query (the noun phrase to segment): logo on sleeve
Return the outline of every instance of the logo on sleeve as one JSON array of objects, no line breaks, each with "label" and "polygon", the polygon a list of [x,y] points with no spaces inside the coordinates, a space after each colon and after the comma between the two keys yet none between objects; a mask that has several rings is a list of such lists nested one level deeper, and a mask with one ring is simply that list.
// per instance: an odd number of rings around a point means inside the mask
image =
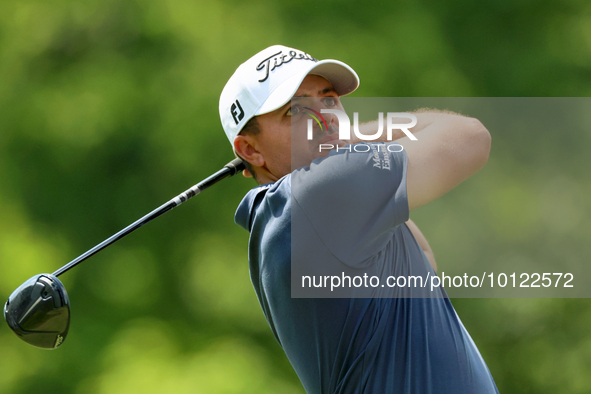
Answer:
[{"label": "logo on sleeve", "polygon": [[[380,147],[385,147],[385,144],[381,143],[379,144],[369,144],[372,150],[373,162],[373,167],[386,170],[390,170],[390,158],[388,154],[384,150],[380,150]],[[383,153],[380,156],[380,151]]]},{"label": "logo on sleeve", "polygon": [[[237,125],[244,117],[244,112],[238,100],[236,100],[232,105],[230,109],[230,111],[234,120],[236,124]],[[237,110],[238,108],[239,112]]]}]

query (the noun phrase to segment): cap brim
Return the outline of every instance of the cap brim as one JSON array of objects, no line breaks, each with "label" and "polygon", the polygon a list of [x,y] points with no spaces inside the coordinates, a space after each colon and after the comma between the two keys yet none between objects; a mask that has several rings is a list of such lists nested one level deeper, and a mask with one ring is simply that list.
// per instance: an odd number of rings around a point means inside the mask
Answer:
[{"label": "cap brim", "polygon": [[340,97],[352,93],[359,85],[359,78],[353,69],[344,63],[336,60],[328,59],[317,62],[311,67],[291,77],[286,80],[274,90],[256,112],[254,116],[265,114],[273,111],[281,107],[291,100],[305,77],[310,74],[318,75],[327,79]]}]

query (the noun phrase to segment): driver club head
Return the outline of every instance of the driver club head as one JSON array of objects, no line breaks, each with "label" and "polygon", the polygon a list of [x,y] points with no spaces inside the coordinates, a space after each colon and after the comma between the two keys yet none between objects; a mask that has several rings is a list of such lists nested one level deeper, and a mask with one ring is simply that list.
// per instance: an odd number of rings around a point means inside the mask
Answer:
[{"label": "driver club head", "polygon": [[4,307],[4,316],[8,324],[18,337],[30,344],[44,349],[54,349],[60,346],[65,339],[68,332],[70,320],[70,309],[68,296],[64,286],[53,274],[40,274],[29,279],[16,289],[10,296]]}]

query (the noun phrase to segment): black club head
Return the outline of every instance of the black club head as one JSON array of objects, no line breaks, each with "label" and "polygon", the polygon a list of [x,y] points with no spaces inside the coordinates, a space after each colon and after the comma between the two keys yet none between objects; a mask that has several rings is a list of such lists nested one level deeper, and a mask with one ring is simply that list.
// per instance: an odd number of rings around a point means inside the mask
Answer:
[{"label": "black club head", "polygon": [[54,349],[60,346],[65,339],[68,332],[70,319],[70,309],[68,296],[64,286],[56,277],[50,274],[40,274],[29,279],[16,289],[10,296],[4,307],[4,316],[11,329],[24,341],[35,346],[47,349]]}]

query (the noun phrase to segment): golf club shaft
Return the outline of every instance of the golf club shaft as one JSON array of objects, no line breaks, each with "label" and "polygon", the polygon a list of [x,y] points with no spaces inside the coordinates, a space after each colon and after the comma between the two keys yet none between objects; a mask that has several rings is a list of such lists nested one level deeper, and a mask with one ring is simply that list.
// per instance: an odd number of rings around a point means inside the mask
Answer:
[{"label": "golf club shaft", "polygon": [[196,195],[210,186],[227,177],[232,176],[245,168],[241,159],[237,158],[228,163],[220,170],[202,181],[136,221],[94,247],[54,272],[53,275],[57,277],[98,252],[157,217],[179,205]]}]

